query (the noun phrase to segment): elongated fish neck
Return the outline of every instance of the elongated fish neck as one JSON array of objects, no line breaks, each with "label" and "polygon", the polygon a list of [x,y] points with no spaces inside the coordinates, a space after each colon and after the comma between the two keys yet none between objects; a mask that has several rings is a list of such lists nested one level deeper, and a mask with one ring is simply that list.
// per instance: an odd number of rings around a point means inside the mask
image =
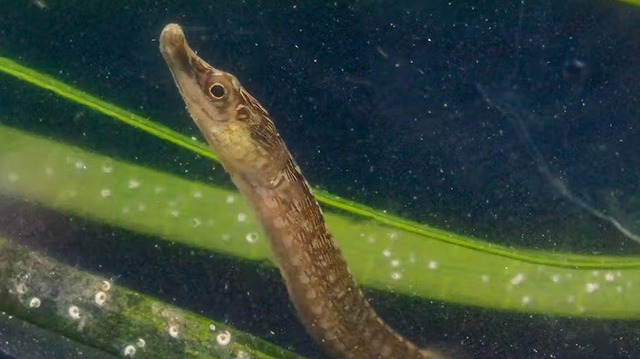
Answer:
[{"label": "elongated fish neck", "polygon": [[170,24],[161,32],[160,49],[170,69],[177,86],[193,119],[255,214],[268,240],[286,284],[290,298],[308,332],[324,347],[338,358],[349,359],[446,359],[441,353],[431,350],[420,350],[383,322],[374,311],[351,276],[346,263],[327,226],[321,210],[298,166],[281,139],[267,112],[240,84],[234,76],[211,66],[197,56],[188,45],[180,25]]}]

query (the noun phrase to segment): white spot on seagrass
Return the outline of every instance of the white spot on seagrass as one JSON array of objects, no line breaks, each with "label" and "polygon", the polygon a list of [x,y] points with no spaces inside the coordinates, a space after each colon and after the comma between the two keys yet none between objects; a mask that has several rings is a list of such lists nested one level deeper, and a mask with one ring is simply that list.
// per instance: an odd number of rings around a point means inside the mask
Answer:
[{"label": "white spot on seagrass", "polygon": [[80,309],[77,306],[73,305],[68,308],[68,313],[71,318],[75,320],[80,319],[81,315],[80,313]]},{"label": "white spot on seagrass", "polygon": [[615,276],[614,273],[610,272],[609,272],[605,274],[605,280],[609,282],[613,282],[615,280]]},{"label": "white spot on seagrass", "polygon": [[45,174],[48,176],[52,176],[54,174],[54,170],[50,167],[46,167],[48,168],[45,168]]},{"label": "white spot on seagrass", "polygon": [[81,161],[79,160],[75,162],[74,165],[76,169],[86,169],[86,165]]},{"label": "white spot on seagrass", "polygon": [[398,267],[400,265],[400,261],[396,259],[391,261],[391,266],[394,267]]},{"label": "white spot on seagrass", "polygon": [[622,293],[623,291],[623,287],[621,286],[617,286],[616,289],[618,292],[618,293]]},{"label": "white spot on seagrass", "polygon": [[306,273],[304,272],[303,272],[299,275],[299,279],[300,283],[304,284],[308,284],[310,280]]},{"label": "white spot on seagrass", "polygon": [[633,285],[631,281],[627,282],[627,288],[631,288]]},{"label": "white spot on seagrass", "polygon": [[551,277],[552,281],[556,284],[559,284],[561,280],[561,279],[560,275],[556,274],[555,274]]},{"label": "white spot on seagrass", "polygon": [[580,313],[584,313],[586,310],[587,309],[583,306],[580,306],[579,309]]},{"label": "white spot on seagrass", "polygon": [[429,269],[434,270],[436,270],[438,267],[438,263],[434,261],[429,261],[428,265]]},{"label": "white spot on seagrass", "polygon": [[225,241],[229,241],[231,237],[229,234],[223,234],[221,237],[222,240]]},{"label": "white spot on seagrass", "polygon": [[124,349],[124,355],[128,357],[132,357],[134,356],[136,352],[136,348],[132,345],[127,345]]},{"label": "white spot on seagrass", "polygon": [[15,173],[9,173],[8,176],[9,181],[13,182],[17,182],[19,179],[19,175]]},{"label": "white spot on seagrass", "polygon": [[128,206],[124,206],[126,207],[123,207],[122,212],[124,214],[126,214],[130,212],[130,210]]},{"label": "white spot on seagrass", "polygon": [[600,275],[600,271],[596,270],[595,269],[592,273],[592,274],[594,277],[598,277]]},{"label": "white spot on seagrass", "polygon": [[114,167],[105,165],[101,167],[103,172],[108,174],[113,172],[113,168]]},{"label": "white spot on seagrass", "polygon": [[196,191],[193,196],[195,199],[199,199],[202,198],[202,193],[200,191]]},{"label": "white spot on seagrass", "polygon": [[208,219],[206,223],[207,223],[207,226],[213,226],[215,225],[215,221],[212,219]]},{"label": "white spot on seagrass", "polygon": [[137,180],[133,179],[129,181],[128,186],[131,189],[135,189],[139,187],[140,187],[141,183]]},{"label": "white spot on seagrass", "polygon": [[617,271],[616,274],[619,278],[620,277],[624,274],[620,271]]},{"label": "white spot on seagrass", "polygon": [[111,289],[111,283],[109,281],[105,280],[103,282],[102,280],[100,287],[102,291],[107,292]]},{"label": "white spot on seagrass", "polygon": [[159,186],[157,186],[154,188],[154,192],[157,194],[162,193],[164,190],[164,188]]},{"label": "white spot on seagrass", "polygon": [[172,210],[174,211],[171,211],[171,216],[176,217],[178,217],[180,214],[180,212],[176,210]]},{"label": "white spot on seagrass", "polygon": [[224,346],[228,345],[231,341],[231,333],[228,331],[226,330],[217,335],[216,339],[218,344],[222,346]]},{"label": "white spot on seagrass", "polygon": [[246,220],[246,214],[242,213],[239,213],[237,216],[237,221],[240,222],[245,222]]},{"label": "white spot on seagrass", "polygon": [[383,256],[388,258],[391,257],[392,254],[390,250],[385,249],[385,251],[384,249],[382,253],[383,255]]},{"label": "white spot on seagrass", "polygon": [[146,341],[144,339],[140,338],[139,337],[136,343],[137,346],[141,348],[144,348],[146,344]]},{"label": "white spot on seagrass", "polygon": [[251,243],[252,244],[257,242],[259,237],[257,232],[251,232],[247,234],[245,238],[246,238],[247,242]]},{"label": "white spot on seagrass", "polygon": [[400,237],[399,236],[397,232],[392,232],[388,233],[388,238],[391,240],[396,240]]},{"label": "white spot on seagrass", "polygon": [[146,207],[147,209],[146,205],[141,203],[141,204],[138,205],[138,211],[142,212],[146,211]]},{"label": "white spot on seagrass", "polygon": [[175,325],[170,325],[168,328],[168,332],[170,336],[174,338],[178,338],[179,336],[180,329],[179,326],[174,324]]},{"label": "white spot on seagrass", "polygon": [[196,228],[200,226],[201,224],[201,220],[198,218],[193,218],[191,221],[190,226],[194,228]]},{"label": "white spot on seagrass", "polygon": [[111,191],[108,189],[102,189],[100,192],[100,194],[102,198],[106,198],[110,196],[111,196]]},{"label": "white spot on seagrass", "polygon": [[402,276],[401,273],[397,272],[393,272],[391,276],[392,278],[392,279],[396,280],[400,280]]},{"label": "white spot on seagrass", "polygon": [[521,284],[524,280],[525,278],[524,274],[520,273],[517,274],[517,275],[512,278],[510,282],[511,284],[516,286]]},{"label": "white spot on seagrass", "polygon": [[376,242],[376,238],[372,237],[368,237],[368,241],[370,244],[374,244]]},{"label": "white spot on seagrass", "polygon": [[71,198],[73,198],[77,196],[77,191],[73,189],[71,189],[67,191],[67,195]]},{"label": "white spot on seagrass", "polygon": [[592,293],[599,289],[600,286],[599,283],[587,283],[586,286],[587,293]]},{"label": "white spot on seagrass", "polygon": [[215,323],[214,325],[213,323],[209,325],[209,329],[212,331],[215,331],[216,329]]},{"label": "white spot on seagrass", "polygon": [[522,306],[526,306],[526,305],[530,304],[531,300],[531,297],[527,295],[526,295],[521,298],[521,302]]},{"label": "white spot on seagrass", "polygon": [[575,296],[571,295],[570,294],[567,298],[567,302],[570,303],[574,303],[575,301]]},{"label": "white spot on seagrass", "polygon": [[230,195],[226,198],[226,202],[227,204],[231,204],[235,202],[235,197],[231,195]]},{"label": "white spot on seagrass", "polygon": [[481,280],[484,284],[485,283],[489,282],[490,279],[488,275],[483,275],[481,276]]},{"label": "white spot on seagrass", "polygon": [[95,303],[99,306],[103,306],[107,299],[107,296],[105,292],[100,291],[95,294],[94,299]]},{"label": "white spot on seagrass", "polygon": [[280,229],[285,227],[285,222],[283,218],[278,216],[273,219],[273,224],[275,228]]},{"label": "white spot on seagrass", "polygon": [[41,304],[41,300],[39,298],[35,297],[31,298],[29,305],[31,308],[39,308]]}]

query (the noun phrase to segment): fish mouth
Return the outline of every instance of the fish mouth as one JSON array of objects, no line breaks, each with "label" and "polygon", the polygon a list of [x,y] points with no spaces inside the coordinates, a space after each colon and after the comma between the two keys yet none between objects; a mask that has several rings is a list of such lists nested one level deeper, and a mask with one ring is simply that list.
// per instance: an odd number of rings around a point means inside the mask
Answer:
[{"label": "fish mouth", "polygon": [[192,60],[196,58],[200,60],[187,43],[183,30],[179,25],[171,23],[165,26],[160,35],[160,50],[165,61],[174,75],[181,73],[184,74],[191,74],[193,77],[193,71],[194,69]]}]

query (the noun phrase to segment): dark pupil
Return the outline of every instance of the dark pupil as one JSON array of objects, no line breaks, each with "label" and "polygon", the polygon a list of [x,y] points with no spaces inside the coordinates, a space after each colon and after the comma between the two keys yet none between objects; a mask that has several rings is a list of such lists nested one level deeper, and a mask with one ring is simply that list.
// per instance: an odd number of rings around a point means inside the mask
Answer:
[{"label": "dark pupil", "polygon": [[220,98],[224,96],[225,92],[224,88],[223,86],[219,84],[214,84],[216,85],[211,86],[210,91],[211,95],[216,98]]}]

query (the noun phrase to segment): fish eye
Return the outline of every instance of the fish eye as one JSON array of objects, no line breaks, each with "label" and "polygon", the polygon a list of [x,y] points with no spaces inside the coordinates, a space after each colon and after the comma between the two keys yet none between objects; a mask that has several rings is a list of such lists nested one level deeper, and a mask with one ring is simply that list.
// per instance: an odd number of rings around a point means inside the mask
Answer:
[{"label": "fish eye", "polygon": [[210,94],[213,98],[218,100],[223,98],[226,92],[224,87],[222,84],[218,83],[214,83],[209,89]]}]

